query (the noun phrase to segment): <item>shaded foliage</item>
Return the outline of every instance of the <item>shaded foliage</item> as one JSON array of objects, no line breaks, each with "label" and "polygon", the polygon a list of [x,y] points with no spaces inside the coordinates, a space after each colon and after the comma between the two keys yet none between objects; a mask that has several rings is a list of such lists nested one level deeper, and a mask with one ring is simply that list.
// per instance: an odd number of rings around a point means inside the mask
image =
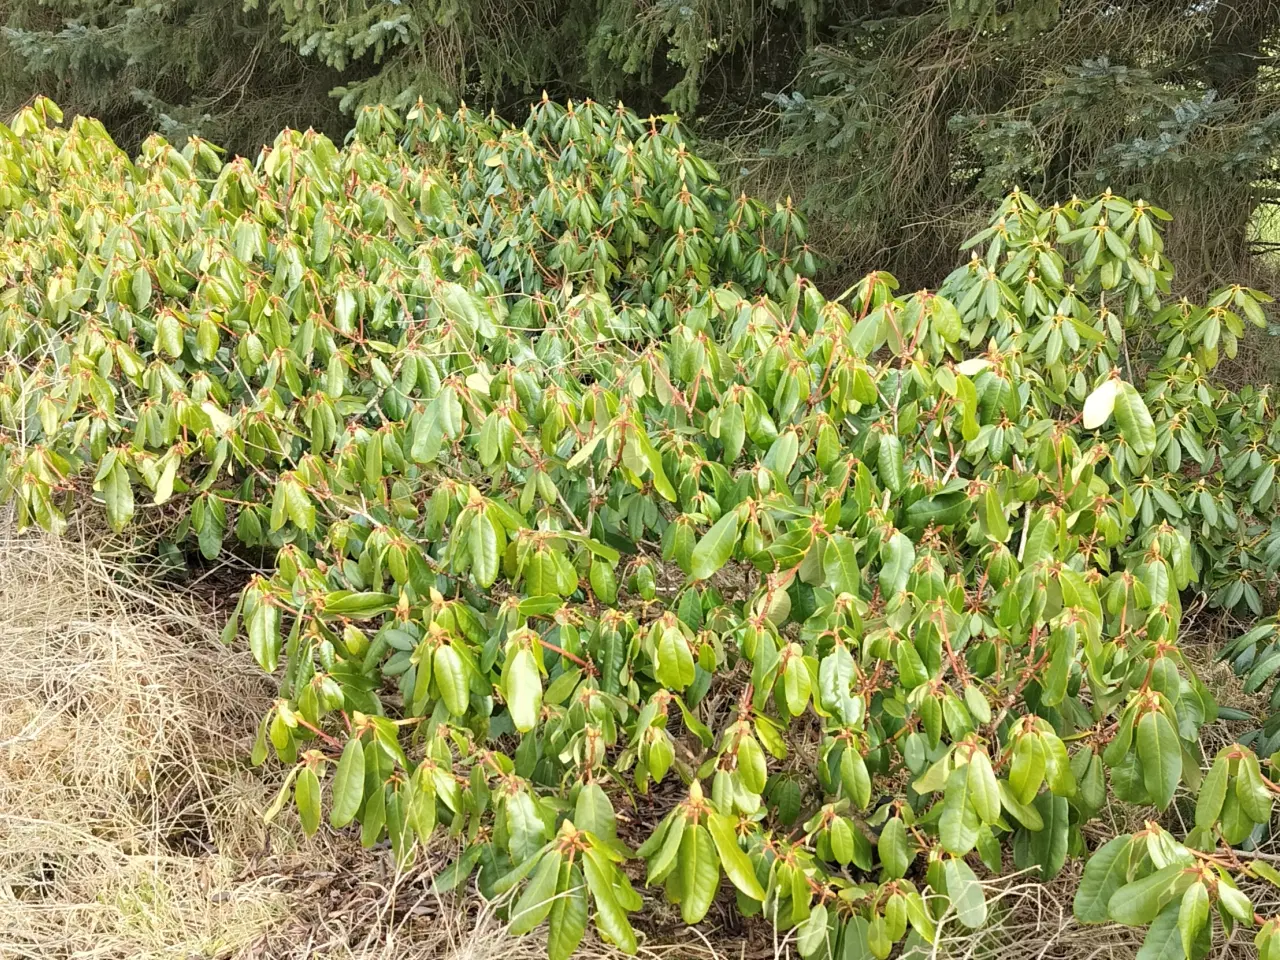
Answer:
[{"label": "shaded foliage", "polygon": [[858,2],[703,0],[680,3],[553,1],[514,7],[477,0],[315,2],[3,0],[0,17],[7,22],[0,90],[11,109],[38,92],[54,93],[69,109],[97,114],[123,143],[138,144],[153,127],[177,137],[195,133],[251,156],[279,125],[313,126],[337,137],[354,108],[374,102],[405,109],[418,99],[451,104],[461,98],[519,121],[531,94],[622,99],[642,114],[675,110],[695,120],[698,134],[766,195],[803,197],[835,280],[856,276],[872,265],[890,268],[910,286],[936,285],[951,249],[974,228],[974,213],[1015,185],[1041,196],[1092,195],[1108,187],[1128,196],[1157,197],[1179,216],[1169,238],[1186,288],[1202,293],[1226,276],[1242,276],[1259,240],[1259,208],[1269,215],[1278,124],[1274,61],[1280,9],[1272,0],[862,0]]},{"label": "shaded foliage", "polygon": [[801,157],[789,186],[815,210],[836,211],[848,224],[832,227],[855,263],[885,259],[914,282],[937,282],[934,264],[972,228],[973,210],[1016,186],[1050,196],[1090,195],[1109,187],[1127,195],[1158,197],[1178,214],[1179,227],[1171,235],[1172,251],[1184,268],[1183,284],[1198,290],[1248,266],[1251,217],[1259,204],[1275,199],[1274,161],[1280,125],[1273,61],[1280,11],[1271,3],[1081,2],[1041,4],[1040,15],[957,25],[946,4],[920,6],[914,16],[868,17],[810,54],[796,90],[775,98],[781,113],[783,154]]}]

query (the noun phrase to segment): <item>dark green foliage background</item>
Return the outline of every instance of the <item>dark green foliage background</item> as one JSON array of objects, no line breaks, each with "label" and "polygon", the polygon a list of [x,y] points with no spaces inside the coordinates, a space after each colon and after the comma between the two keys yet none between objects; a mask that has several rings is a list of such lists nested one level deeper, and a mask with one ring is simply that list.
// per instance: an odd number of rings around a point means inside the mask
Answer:
[{"label": "dark green foliage background", "polygon": [[0,104],[6,116],[38,92],[53,96],[71,113],[92,113],[128,148],[155,128],[174,139],[194,133],[250,156],[282,126],[313,127],[340,138],[360,103],[467,102],[520,121],[542,88],[555,97],[621,98],[641,114],[677,110],[688,119],[726,171],[758,193],[803,197],[833,285],[875,266],[892,270],[907,287],[937,284],[953,250],[992,200],[1015,183],[1042,196],[1094,195],[1105,187],[1158,200],[1177,215],[1169,243],[1185,289],[1201,292],[1226,277],[1257,282],[1269,248],[1268,212],[1277,189],[1272,166],[1280,131],[1274,65],[1280,7],[1268,0],[1036,0],[1014,4],[992,0],[827,0],[640,2],[633,0],[534,0],[519,7],[480,0],[323,0],[307,5],[285,0],[3,0],[0,4]]}]

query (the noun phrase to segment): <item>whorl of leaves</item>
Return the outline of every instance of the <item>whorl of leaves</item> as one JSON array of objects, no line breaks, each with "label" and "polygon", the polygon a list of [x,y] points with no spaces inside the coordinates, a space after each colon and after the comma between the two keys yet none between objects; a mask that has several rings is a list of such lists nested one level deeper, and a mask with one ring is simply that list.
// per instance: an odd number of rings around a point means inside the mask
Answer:
[{"label": "whorl of leaves", "polygon": [[[274,753],[291,771],[269,817],[292,798],[306,830],[357,824],[367,846],[387,837],[401,866],[435,830],[461,838],[464,852],[434,883],[504,896],[513,934],[548,923],[550,957],[569,957],[589,924],[623,951],[636,949],[634,881],[662,887],[688,924],[701,921],[727,878],[741,910],[793,931],[802,956],[886,957],[896,941],[935,939],[940,922],[980,926],[988,913],[975,869],[1033,868],[1046,879],[1086,848],[1082,828],[1111,797],[1166,809],[1182,789],[1198,792],[1192,833],[1180,844],[1157,826],[1109,842],[1088,862],[1075,907],[1081,920],[1147,924],[1158,955],[1203,955],[1214,905],[1227,925],[1259,921],[1234,876],[1280,876],[1232,851],[1268,820],[1276,787],[1248,748],[1226,747],[1203,774],[1197,732],[1217,707],[1178,649],[1183,591],[1198,587],[1226,606],[1261,607],[1257,584],[1276,571],[1276,426],[1267,392],[1233,394],[1214,384],[1212,367],[1262,315],[1257,291],[1226,287],[1204,307],[1162,301],[1172,272],[1161,251],[1161,209],[1109,195],[1047,208],[1014,193],[939,292],[899,296],[892,276],[876,272],[835,301],[816,290],[801,217],[726,194],[674,125],[588,104],[537,104],[523,128],[462,112],[366,110],[347,147],[288,131],[253,162],[152,138],[133,162],[89,119],[59,129],[54,105],[40,100],[0,134],[3,478],[23,522],[59,530],[69,498],[91,492],[119,530],[154,503],[176,518],[173,540],[210,558],[248,546],[274,556],[274,571],[251,579],[226,630],[282,681],[253,759]],[[677,801],[655,826],[633,798],[656,789]],[[1280,954],[1275,920],[1257,933],[1264,957]]]}]

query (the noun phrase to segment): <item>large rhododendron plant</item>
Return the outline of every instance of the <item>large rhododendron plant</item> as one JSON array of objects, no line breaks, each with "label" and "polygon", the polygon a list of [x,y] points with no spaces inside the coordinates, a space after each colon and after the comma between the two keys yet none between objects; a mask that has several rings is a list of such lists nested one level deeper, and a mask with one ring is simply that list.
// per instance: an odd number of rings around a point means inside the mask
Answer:
[{"label": "large rhododendron plant", "polygon": [[[732,889],[739,910],[792,933],[803,957],[885,958],[899,941],[934,941],[941,923],[980,927],[988,914],[979,875],[1013,866],[1049,879],[1094,842],[1087,826],[1111,799],[1163,809],[1180,802],[1194,830],[1177,839],[1158,826],[1109,840],[1088,859],[1074,908],[1081,921],[1148,925],[1149,956],[1204,956],[1213,924],[1254,926],[1263,958],[1280,958],[1277,921],[1257,916],[1239,881],[1280,877],[1238,850],[1271,819],[1274,763],[1237,744],[1205,758],[1197,734],[1217,708],[1178,647],[1184,594],[1259,614],[1276,567],[1277,422],[1266,390],[1224,390],[1212,371],[1263,318],[1260,292],[1229,286],[1202,305],[1172,300],[1158,207],[1108,194],[1049,207],[1012,193],[939,291],[902,295],[893,277],[875,272],[834,300],[818,290],[802,217],[726,191],[670,119],[543,99],[521,127],[467,112],[365,110],[348,145],[289,130],[255,160],[152,138],[131,161],[90,118],[62,127],[56,106],[39,100],[0,135],[3,481],[23,523],[61,530],[70,501],[93,496],[117,530],[151,512],[177,552],[267,557],[271,568],[249,578],[225,632],[282,682],[253,752],[288,767],[272,816],[291,802],[306,830],[357,828],[366,846],[387,838],[401,867],[436,832],[455,836],[461,855],[432,882],[503,898],[513,935],[547,924],[551,960],[571,956],[589,924],[624,952],[636,949],[637,883],[662,890],[690,925]],[[636,795],[668,797],[659,820]]]}]

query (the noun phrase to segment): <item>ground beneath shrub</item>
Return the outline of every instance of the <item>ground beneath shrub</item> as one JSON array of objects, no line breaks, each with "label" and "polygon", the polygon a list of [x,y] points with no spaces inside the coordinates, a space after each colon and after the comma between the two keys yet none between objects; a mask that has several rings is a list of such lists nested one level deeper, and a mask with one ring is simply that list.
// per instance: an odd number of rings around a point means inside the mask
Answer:
[{"label": "ground beneath shrub", "polygon": [[[279,769],[253,770],[246,762],[258,719],[269,706],[275,688],[242,650],[227,650],[218,641],[219,618],[200,594],[145,576],[119,560],[119,547],[85,532],[59,540],[15,535],[8,526],[0,530],[0,629],[8,654],[0,679],[0,957],[27,960],[87,958],[298,958],[518,960],[545,956],[540,936],[509,939],[492,907],[466,892],[441,896],[430,891],[430,878],[457,853],[444,842],[398,876],[386,851],[362,851],[353,836],[326,830],[308,841],[288,811],[270,826],[261,819],[280,782]],[[1139,941],[1124,927],[1080,928],[1069,914],[1079,863],[1048,886],[1007,874],[987,884],[994,922],[976,935],[945,923],[936,956],[973,958],[1133,958]],[[643,953],[652,957],[738,960],[794,956],[794,945],[763,923],[743,923],[727,898],[696,928],[685,928],[657,891],[646,891]],[[1226,625],[1202,616],[1200,637],[1185,647],[1222,701],[1248,710],[1258,705],[1211,656]],[[1146,812],[1115,806],[1098,822],[1116,833],[1139,827]],[[1221,723],[1207,729],[1209,750],[1233,739],[1241,729]],[[1252,956],[1250,942],[1238,935],[1219,955]],[[599,959],[612,951],[588,938],[580,955]],[[661,805],[624,812],[639,828]]]}]

